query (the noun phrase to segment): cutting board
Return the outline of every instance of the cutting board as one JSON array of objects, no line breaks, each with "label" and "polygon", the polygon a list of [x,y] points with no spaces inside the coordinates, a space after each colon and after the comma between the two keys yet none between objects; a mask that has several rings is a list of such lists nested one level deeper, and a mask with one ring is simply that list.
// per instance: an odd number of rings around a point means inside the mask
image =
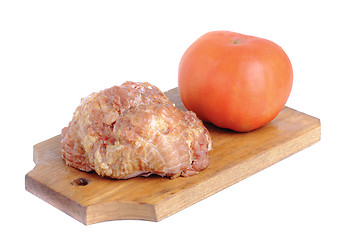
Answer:
[{"label": "cutting board", "polygon": [[[163,178],[158,176],[138,177],[126,180],[118,180],[103,178],[94,173],[86,173],[65,165],[60,156],[60,135],[51,138],[35,145],[33,157],[36,165],[25,177],[25,189],[86,225],[105,221],[123,219],[140,219],[154,221],[159,221],[248,177],[313,144],[320,140],[321,130],[320,120],[285,106],[284,108],[273,121],[258,129],[247,133],[238,133],[230,130],[218,128],[211,124],[205,124],[211,135],[213,142],[213,149],[210,153],[210,166],[198,174],[190,177],[180,177],[175,179]],[[178,89],[176,88],[165,93],[179,108],[184,109],[179,96]]]}]

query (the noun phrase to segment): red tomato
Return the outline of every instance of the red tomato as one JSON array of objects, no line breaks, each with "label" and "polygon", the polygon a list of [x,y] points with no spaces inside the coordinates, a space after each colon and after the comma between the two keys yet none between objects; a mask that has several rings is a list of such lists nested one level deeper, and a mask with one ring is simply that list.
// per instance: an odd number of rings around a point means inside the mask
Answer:
[{"label": "red tomato", "polygon": [[217,126],[243,132],[254,130],[273,120],[283,108],[290,94],[293,80],[293,73],[291,63],[288,57],[281,47],[269,40],[227,31],[214,31],[205,34],[195,41],[186,51],[182,57],[179,67],[178,78],[179,91],[183,103],[188,110],[192,110],[204,121],[211,122]]}]

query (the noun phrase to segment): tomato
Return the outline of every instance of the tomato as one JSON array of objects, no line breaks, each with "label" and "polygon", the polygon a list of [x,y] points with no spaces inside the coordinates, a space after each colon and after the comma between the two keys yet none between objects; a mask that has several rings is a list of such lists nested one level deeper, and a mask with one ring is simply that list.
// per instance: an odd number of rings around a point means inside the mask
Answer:
[{"label": "tomato", "polygon": [[195,112],[200,119],[223,128],[228,128],[240,132],[247,132],[261,127],[275,118],[285,105],[292,89],[293,77],[292,65],[288,57],[282,48],[273,42],[265,39],[227,31],[214,31],[205,34],[198,39],[186,50],[181,59],[178,71],[178,83],[181,100],[187,109]]}]

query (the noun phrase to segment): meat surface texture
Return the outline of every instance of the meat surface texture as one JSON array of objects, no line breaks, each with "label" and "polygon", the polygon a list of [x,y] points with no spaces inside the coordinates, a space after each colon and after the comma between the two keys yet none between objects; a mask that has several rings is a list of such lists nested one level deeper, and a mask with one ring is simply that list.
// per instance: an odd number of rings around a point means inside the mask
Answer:
[{"label": "meat surface texture", "polygon": [[115,86],[90,95],[82,99],[80,104],[74,112],[73,117],[68,126],[62,129],[61,154],[66,164],[83,171],[94,171],[99,175],[117,179],[125,179],[138,176],[148,176],[152,174],[174,178],[181,176],[192,176],[207,167],[209,163],[208,153],[211,149],[211,139],[209,133],[202,123],[193,112],[180,110],[156,87],[148,83],[126,82],[120,86]]}]

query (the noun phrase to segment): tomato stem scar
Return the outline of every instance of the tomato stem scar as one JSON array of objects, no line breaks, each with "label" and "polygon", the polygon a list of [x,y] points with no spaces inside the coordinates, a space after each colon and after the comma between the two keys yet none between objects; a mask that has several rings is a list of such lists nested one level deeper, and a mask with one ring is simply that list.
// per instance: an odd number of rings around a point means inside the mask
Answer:
[{"label": "tomato stem scar", "polygon": [[239,41],[235,40],[231,40],[232,45],[233,44],[236,44],[241,43]]}]

